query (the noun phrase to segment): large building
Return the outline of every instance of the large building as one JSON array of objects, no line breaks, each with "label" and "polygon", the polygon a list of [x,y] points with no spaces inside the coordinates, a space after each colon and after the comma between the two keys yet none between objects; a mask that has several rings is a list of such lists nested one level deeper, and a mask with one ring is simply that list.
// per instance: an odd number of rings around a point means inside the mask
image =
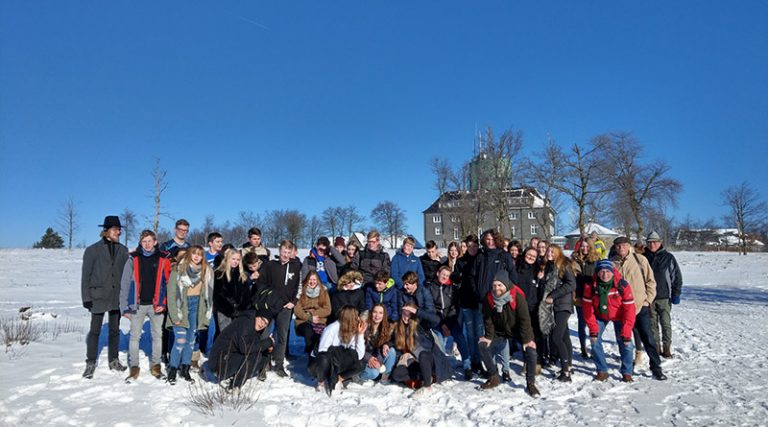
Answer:
[{"label": "large building", "polygon": [[[452,191],[444,193],[429,207],[423,211],[425,241],[434,240],[439,246],[444,248],[452,241],[459,241],[469,234],[481,234],[485,229],[498,228],[506,238],[513,240],[527,241],[534,236],[548,238],[555,234],[556,213],[549,205],[545,204],[544,198],[533,188],[525,187],[523,188],[512,188],[491,193],[483,190]],[[490,200],[501,197],[498,202]],[[502,209],[496,208],[501,204]]]}]

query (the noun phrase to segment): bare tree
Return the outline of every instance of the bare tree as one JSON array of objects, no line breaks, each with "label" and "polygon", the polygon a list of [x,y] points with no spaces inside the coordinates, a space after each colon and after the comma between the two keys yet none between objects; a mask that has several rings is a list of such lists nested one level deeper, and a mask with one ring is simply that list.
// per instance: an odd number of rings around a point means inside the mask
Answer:
[{"label": "bare tree", "polygon": [[343,221],[341,233],[342,235],[345,228],[347,232],[347,236],[351,235],[355,232],[355,228],[360,226],[365,220],[365,217],[359,214],[356,207],[352,205],[342,209],[342,215]]},{"label": "bare tree", "polygon": [[405,213],[395,202],[389,201],[385,201],[377,204],[375,208],[371,212],[370,217],[377,226],[384,234],[390,238],[391,247],[395,247],[397,242],[397,237],[405,233],[405,226],[406,218]]},{"label": "bare tree", "polygon": [[245,242],[248,237],[248,230],[258,224],[261,224],[261,220],[259,215],[254,213],[251,211],[239,211],[238,218],[232,226],[233,242]]},{"label": "bare tree", "polygon": [[511,207],[509,196],[509,191],[513,186],[513,172],[521,161],[519,157],[523,142],[522,132],[509,129],[496,138],[490,126],[480,138],[478,155],[470,161],[469,172],[470,190],[477,193],[475,199],[478,204],[477,212],[481,213],[488,212],[493,214],[497,229],[509,228],[511,225],[508,212]]},{"label": "bare tree", "polygon": [[322,235],[322,221],[314,214],[308,221],[305,230],[305,238],[309,245],[313,245],[316,240]]},{"label": "bare tree", "polygon": [[283,217],[285,233],[286,231],[285,237],[298,245],[302,243],[307,222],[307,218],[306,215],[296,210],[289,210],[284,212]]},{"label": "bare tree", "polygon": [[759,193],[747,182],[743,182],[739,185],[730,187],[722,192],[723,203],[731,209],[731,223],[737,227],[741,255],[747,255],[748,244],[749,242],[748,233],[753,232],[758,232],[764,225],[768,219],[768,204],[760,199]]},{"label": "bare tree", "polygon": [[77,209],[77,205],[73,198],[70,195],[62,204],[59,210],[56,224],[60,234],[67,238],[67,247],[70,251],[72,248],[72,242],[79,227],[78,220],[79,214]]},{"label": "bare tree", "polygon": [[[564,178],[563,165],[565,162],[565,156],[560,147],[550,138],[547,143],[543,152],[534,154],[534,158],[526,160],[523,175],[527,177],[532,185],[536,188],[543,197],[543,201],[544,207],[549,207],[555,210],[559,209],[561,204],[560,199],[560,185]],[[553,236],[554,222],[554,218],[547,209],[543,209],[539,215],[536,215],[536,221],[541,226],[545,239],[549,239]]]},{"label": "bare tree", "polygon": [[435,156],[430,161],[430,166],[435,178],[434,188],[436,189],[439,195],[444,194],[448,189],[453,173],[449,161],[446,159]]},{"label": "bare tree", "polygon": [[136,214],[130,209],[126,207],[123,211],[120,216],[123,227],[124,242],[125,246],[129,247],[129,242],[132,237],[136,232],[137,218]]},{"label": "bare tree", "polygon": [[157,235],[159,227],[159,216],[165,213],[161,211],[161,198],[163,193],[167,188],[168,185],[166,180],[167,170],[162,169],[160,165],[160,159],[156,158],[155,168],[152,171],[152,176],[154,183],[154,194],[153,192],[154,201],[153,230]]},{"label": "bare tree", "polygon": [[340,207],[328,207],[321,213],[321,220],[327,233],[331,236],[337,236],[343,233],[344,225],[344,208]]},{"label": "bare tree", "polygon": [[644,216],[654,208],[659,209],[668,205],[676,206],[678,196],[683,188],[680,182],[668,176],[670,168],[665,162],[658,160],[647,163],[643,163],[639,160],[642,153],[642,145],[629,133],[617,133],[604,136],[607,142],[606,157],[607,162],[602,169],[611,173],[614,177],[610,181],[613,185],[614,200],[611,208],[616,212],[620,212],[622,207],[628,211],[623,216],[631,215],[634,226],[628,226],[627,232],[634,231],[638,237],[643,236],[645,228]]}]

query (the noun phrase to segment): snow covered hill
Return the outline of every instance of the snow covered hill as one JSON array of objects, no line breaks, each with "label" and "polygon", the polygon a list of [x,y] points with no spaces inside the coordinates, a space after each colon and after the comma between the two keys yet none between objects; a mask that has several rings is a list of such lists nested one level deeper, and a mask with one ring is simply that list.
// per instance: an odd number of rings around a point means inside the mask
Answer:
[{"label": "snow covered hill", "polygon": [[[144,350],[149,350],[149,339],[142,340],[142,376],[132,384],[123,383],[124,373],[111,373],[106,366],[106,351],[102,351],[94,380],[83,380],[86,329],[89,317],[80,300],[80,270],[82,251],[48,250],[0,250],[0,318],[5,327],[20,316],[22,306],[39,336],[27,346],[15,344],[0,351],[0,425],[273,425],[322,426],[426,425],[445,426],[470,425],[765,425],[768,418],[768,361],[765,350],[768,345],[768,254],[750,254],[747,258],[728,253],[676,253],[686,279],[681,304],[673,307],[674,358],[662,364],[670,380],[664,382],[652,381],[646,359],[636,370],[636,383],[619,383],[616,358],[610,359],[611,377],[606,383],[593,383],[594,364],[575,355],[573,384],[562,384],[553,380],[555,371],[546,371],[536,380],[543,397],[534,400],[524,393],[521,361],[514,361],[513,384],[482,392],[475,389],[479,381],[454,380],[435,386],[432,393],[417,399],[409,397],[410,391],[394,385],[353,385],[329,398],[313,389],[302,357],[289,366],[292,377],[283,379],[270,375],[265,383],[251,381],[246,389],[257,402],[245,411],[219,410],[212,417],[189,405],[190,394],[218,386],[204,383],[193,389],[181,383],[172,387],[149,376]],[[128,321],[122,320],[121,359],[126,360]],[[574,315],[571,319],[574,348],[578,348]],[[606,347],[608,354],[619,354],[615,344]]]}]

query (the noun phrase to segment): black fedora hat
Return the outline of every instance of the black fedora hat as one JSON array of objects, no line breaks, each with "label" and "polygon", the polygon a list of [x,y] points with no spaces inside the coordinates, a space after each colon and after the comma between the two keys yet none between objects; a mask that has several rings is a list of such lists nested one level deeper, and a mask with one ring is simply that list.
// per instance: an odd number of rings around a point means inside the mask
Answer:
[{"label": "black fedora hat", "polygon": [[103,229],[108,229],[113,227],[117,227],[122,228],[121,221],[120,223],[120,218],[117,216],[106,216],[104,220],[103,224],[102,224],[98,226],[105,228]]}]

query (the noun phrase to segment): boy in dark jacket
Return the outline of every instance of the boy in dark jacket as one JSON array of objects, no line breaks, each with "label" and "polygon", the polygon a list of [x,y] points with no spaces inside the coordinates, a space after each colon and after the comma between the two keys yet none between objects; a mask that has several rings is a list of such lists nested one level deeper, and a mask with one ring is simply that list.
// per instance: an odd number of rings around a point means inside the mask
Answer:
[{"label": "boy in dark jacket", "polygon": [[400,294],[400,301],[399,306],[402,307],[409,303],[415,304],[417,308],[416,316],[419,320],[429,324],[431,328],[439,325],[440,319],[435,310],[433,299],[427,290],[419,284],[419,280],[417,274],[412,271],[408,271],[402,278],[404,288]]},{"label": "boy in dark jacket", "polygon": [[366,288],[365,305],[369,313],[375,304],[383,304],[387,311],[387,320],[394,322],[399,320],[400,308],[400,291],[395,287],[395,282],[386,271],[382,270],[374,277],[374,283]]},{"label": "boy in dark jacket", "polygon": [[495,274],[492,284],[492,290],[487,293],[482,303],[485,328],[485,335],[479,339],[479,350],[485,366],[491,376],[480,388],[489,389],[500,385],[500,380],[494,357],[501,356],[505,382],[509,380],[509,341],[511,337],[521,340],[525,352],[527,392],[532,396],[540,395],[535,383],[535,372],[537,355],[527,302],[524,293],[510,280],[506,271],[501,270]]},{"label": "boy in dark jacket", "polygon": [[[440,322],[438,326],[435,330],[443,339],[442,343],[444,348],[449,336],[452,337],[461,355],[464,370],[471,370],[471,363],[469,350],[462,326],[459,321],[458,292],[458,288],[451,280],[451,268],[445,265],[440,267],[436,274],[435,280],[427,285],[433,300],[436,312],[440,318]],[[451,354],[451,347],[446,350]]]},{"label": "boy in dark jacket", "polygon": [[620,273],[614,268],[613,263],[607,260],[601,260],[595,264],[595,276],[591,282],[585,283],[582,301],[585,321],[589,329],[593,358],[597,369],[596,380],[605,381],[608,377],[606,360],[602,345],[602,335],[608,323],[613,322],[621,357],[621,366],[620,370],[623,382],[632,382],[632,376],[634,360],[633,355],[632,332],[635,322],[635,303],[631,286],[626,281],[622,279]]}]

